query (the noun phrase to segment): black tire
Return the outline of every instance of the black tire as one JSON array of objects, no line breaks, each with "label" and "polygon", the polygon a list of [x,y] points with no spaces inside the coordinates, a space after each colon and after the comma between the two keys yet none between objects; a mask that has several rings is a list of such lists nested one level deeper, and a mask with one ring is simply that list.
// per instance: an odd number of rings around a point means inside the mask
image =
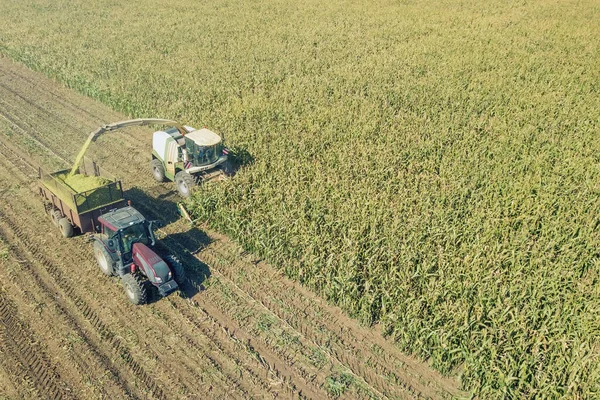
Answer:
[{"label": "black tire", "polygon": [[178,258],[172,255],[167,255],[164,259],[168,265],[173,275],[173,277],[177,284],[181,286],[186,280],[185,270],[182,264]]},{"label": "black tire", "polygon": [[135,274],[127,274],[122,276],[122,281],[126,295],[132,304],[139,305],[147,303],[147,289],[144,282],[139,275]]},{"label": "black tire", "polygon": [[163,182],[165,179],[165,171],[163,163],[158,159],[153,159],[151,162],[151,169],[154,179],[159,182]]},{"label": "black tire", "polygon": [[59,219],[58,223],[60,231],[65,238],[69,238],[73,236],[74,231],[73,224],[72,226],[68,219],[63,217],[63,218]]},{"label": "black tire", "polygon": [[50,210],[50,216],[54,225],[59,226],[59,222],[62,217],[62,216],[59,210],[54,208]]},{"label": "black tire", "polygon": [[101,242],[95,240],[94,245],[94,255],[101,271],[108,276],[115,276],[115,262],[109,253]]},{"label": "black tire", "polygon": [[228,160],[221,165],[221,169],[223,173],[226,177],[229,177],[233,175],[234,171],[232,163]]},{"label": "black tire", "polygon": [[194,178],[188,173],[184,171],[179,171],[175,176],[175,182],[178,191],[180,195],[184,198],[190,198],[193,189],[196,185]]}]

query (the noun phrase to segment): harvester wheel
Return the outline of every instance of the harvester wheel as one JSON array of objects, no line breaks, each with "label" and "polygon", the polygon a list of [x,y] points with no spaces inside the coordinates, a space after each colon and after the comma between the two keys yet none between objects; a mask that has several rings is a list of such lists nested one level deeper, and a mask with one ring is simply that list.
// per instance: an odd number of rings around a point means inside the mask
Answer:
[{"label": "harvester wheel", "polygon": [[232,166],[231,161],[228,160],[222,164],[221,169],[226,178],[232,176],[234,171]]},{"label": "harvester wheel", "polygon": [[59,228],[62,234],[65,238],[69,238],[72,237],[74,232],[73,227],[69,221],[68,219],[63,217],[64,218],[60,218],[58,222]]},{"label": "harvester wheel", "polygon": [[185,198],[189,198],[191,196],[192,190],[196,184],[193,177],[189,173],[184,171],[179,171],[175,176],[175,182],[178,190],[181,196]]},{"label": "harvester wheel", "polygon": [[114,261],[102,243],[98,241],[94,241],[94,255],[97,261],[99,267],[103,273],[109,276],[115,275],[115,263]]},{"label": "harvester wheel", "polygon": [[172,255],[167,255],[164,260],[170,268],[173,274],[174,279],[178,285],[182,285],[186,279],[185,270],[183,266],[178,258]]},{"label": "harvester wheel", "polygon": [[127,274],[122,276],[122,280],[126,295],[131,302],[136,305],[145,304],[147,300],[147,290],[145,285],[141,278],[136,274]]},{"label": "harvester wheel", "polygon": [[151,162],[151,167],[152,173],[155,179],[159,182],[163,182],[165,178],[165,171],[164,166],[161,160],[157,159],[153,159]]},{"label": "harvester wheel", "polygon": [[62,217],[60,211],[54,208],[50,210],[50,215],[53,223],[57,226],[59,226],[59,222]]}]

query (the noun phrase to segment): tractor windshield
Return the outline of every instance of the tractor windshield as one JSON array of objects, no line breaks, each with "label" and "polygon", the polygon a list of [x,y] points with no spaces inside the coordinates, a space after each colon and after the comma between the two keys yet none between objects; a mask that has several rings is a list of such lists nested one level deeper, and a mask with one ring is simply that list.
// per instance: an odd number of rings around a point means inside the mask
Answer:
[{"label": "tractor windshield", "polygon": [[122,229],[121,234],[123,249],[124,253],[130,253],[134,243],[142,243],[146,245],[151,245],[151,240],[148,234],[148,230],[144,223],[137,223],[139,224],[132,225]]}]

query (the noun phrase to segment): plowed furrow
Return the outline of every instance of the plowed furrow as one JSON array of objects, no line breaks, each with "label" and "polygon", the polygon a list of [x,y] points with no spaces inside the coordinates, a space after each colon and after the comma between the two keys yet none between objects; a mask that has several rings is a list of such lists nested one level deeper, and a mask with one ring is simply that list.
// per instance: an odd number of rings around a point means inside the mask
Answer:
[{"label": "plowed furrow", "polygon": [[[28,255],[36,262],[44,266],[56,285],[60,287],[78,311],[94,328],[99,335],[103,343],[106,343],[111,349],[119,357],[138,380],[144,383],[154,398],[161,399],[166,399],[166,397],[157,383],[132,356],[120,338],[111,331],[98,317],[95,313],[81,297],[79,297],[73,288],[63,277],[58,267],[54,265],[52,261],[45,256],[22,230],[18,224],[7,216],[3,211],[0,211],[0,223],[6,225],[20,242],[21,246],[26,246]],[[55,292],[47,285],[42,278],[38,276],[34,276],[37,283],[46,290]],[[118,376],[118,372],[114,371],[116,376]]]},{"label": "plowed furrow", "polygon": [[58,386],[61,380],[59,375],[43,351],[35,343],[32,332],[25,323],[17,318],[16,313],[16,308],[7,297],[0,287],[0,332],[1,342],[3,349],[4,363],[6,363],[8,358],[21,365],[20,369],[32,379],[42,398],[53,399],[67,399],[74,398],[69,394],[67,385]]},{"label": "plowed furrow", "polygon": [[63,106],[64,111],[68,111],[65,115],[81,117],[85,114],[87,120],[93,120],[99,124],[104,123],[107,112],[106,108],[100,103],[93,101],[86,101],[86,107],[82,107],[76,102],[68,101],[68,97],[65,96],[64,89],[60,88],[45,86],[40,86],[38,82],[30,77],[31,71],[23,70],[16,68],[2,68],[5,66],[0,63],[0,70],[3,75],[0,75],[5,84],[18,91],[22,90],[22,87],[13,83],[20,82],[27,83],[27,97],[44,98],[50,97],[49,101],[45,103]]},{"label": "plowed furrow", "polygon": [[49,140],[44,138],[32,125],[26,121],[23,116],[18,116],[18,111],[0,96],[0,115],[14,127],[18,129],[17,135],[18,134],[28,137],[33,142],[41,149],[48,152],[58,159],[67,164],[69,164],[69,155],[62,151],[54,151],[52,147],[48,145]]},{"label": "plowed furrow", "polygon": [[[240,366],[234,351],[226,352],[225,351],[221,354],[216,353],[214,359],[205,353],[215,352],[215,349],[224,350],[219,342],[214,339],[218,336],[213,333],[206,336],[212,341],[201,347],[196,343],[197,339],[185,338],[191,348],[197,350],[197,354],[201,355],[206,358],[200,364],[207,361],[219,370],[223,372],[229,372],[224,377],[225,381],[221,382],[222,387],[230,388],[227,395],[231,396],[236,390],[242,395],[248,391],[253,392],[253,383],[270,392],[277,394],[270,385],[261,378],[261,374],[255,372],[245,364]],[[104,339],[109,339],[119,352],[122,347],[114,343],[115,338],[101,321],[99,317],[90,309],[88,305],[73,293],[72,287],[63,282],[63,285],[67,285],[67,295],[75,301],[77,306],[82,310],[84,316],[97,330]],[[236,376],[235,368],[245,370],[250,380],[239,380]],[[232,360],[233,367],[229,367],[222,359],[223,354],[228,354],[228,359]],[[137,373],[141,368],[133,361],[131,366]],[[39,258],[42,257],[39,252],[37,246],[34,245],[33,250]],[[126,362],[130,361],[130,356],[126,354],[122,356]],[[48,267],[50,262],[46,259],[42,259],[43,264]],[[10,150],[5,148],[1,154],[10,154]],[[87,256],[87,261],[93,264],[96,261]],[[260,396],[260,392],[255,392],[254,396]],[[88,253],[82,250],[81,255]],[[55,273],[55,268],[50,271]],[[210,333],[205,330],[204,333]],[[191,378],[189,381],[194,382]],[[21,231],[21,235],[25,234]]]}]

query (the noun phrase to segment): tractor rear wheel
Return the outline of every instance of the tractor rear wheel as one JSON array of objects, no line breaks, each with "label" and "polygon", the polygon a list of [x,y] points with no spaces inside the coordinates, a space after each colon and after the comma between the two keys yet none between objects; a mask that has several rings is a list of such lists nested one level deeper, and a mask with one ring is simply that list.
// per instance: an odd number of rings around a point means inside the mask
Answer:
[{"label": "tractor rear wheel", "polygon": [[156,181],[161,182],[165,181],[165,171],[164,166],[161,160],[157,159],[153,159],[151,162],[151,167],[152,173]]},{"label": "tractor rear wheel", "polygon": [[74,231],[73,226],[69,221],[68,219],[63,217],[63,218],[59,219],[58,223],[60,231],[65,238],[69,238],[73,236]]},{"label": "tractor rear wheel", "polygon": [[190,198],[193,189],[196,185],[194,178],[186,171],[179,171],[175,176],[175,182],[178,190],[180,194],[183,198]]},{"label": "tractor rear wheel", "polygon": [[181,286],[185,282],[186,278],[185,271],[183,266],[178,258],[172,255],[168,255],[163,259],[168,265],[173,273],[173,277],[177,284]]},{"label": "tractor rear wheel", "polygon": [[135,274],[127,274],[122,276],[122,280],[125,292],[128,298],[133,304],[138,305],[145,304],[147,301],[147,290],[144,282],[139,275]]},{"label": "tractor rear wheel", "polygon": [[98,264],[98,265],[102,272],[108,276],[111,276],[115,275],[115,263],[114,261],[102,243],[98,241],[94,241],[94,255]]}]

